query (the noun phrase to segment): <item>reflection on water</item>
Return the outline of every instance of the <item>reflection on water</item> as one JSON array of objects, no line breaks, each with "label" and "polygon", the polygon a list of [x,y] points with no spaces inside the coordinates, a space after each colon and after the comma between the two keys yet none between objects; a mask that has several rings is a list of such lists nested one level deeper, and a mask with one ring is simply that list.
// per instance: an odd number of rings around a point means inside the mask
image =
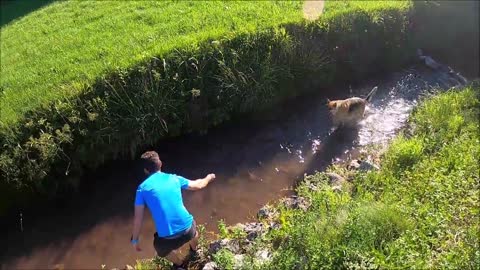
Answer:
[{"label": "reflection on water", "polygon": [[[162,142],[156,149],[164,162],[165,172],[175,173],[194,179],[212,172],[217,173],[217,180],[204,190],[184,193],[185,205],[194,216],[198,224],[204,224],[209,232],[215,232],[218,220],[223,219],[229,224],[246,221],[254,216],[261,206],[291,192],[291,186],[306,173],[322,170],[334,160],[340,160],[359,146],[388,141],[403,126],[421,94],[435,87],[446,88],[454,85],[446,74],[423,69],[411,69],[365,85],[352,91],[356,95],[365,95],[375,84],[380,87],[367,109],[366,117],[355,130],[332,130],[331,123],[325,103],[325,96],[310,97],[293,101],[282,107],[274,118],[212,130],[207,136],[185,136],[176,140]],[[129,245],[134,191],[141,178],[132,164],[105,170],[87,177],[103,180],[82,199],[78,207],[61,211],[54,211],[40,222],[33,224],[28,223],[28,217],[25,217],[25,233],[8,233],[3,243],[9,243],[8,250],[2,251],[2,269],[22,268],[35,269],[62,266],[66,268],[99,268],[103,263],[110,267],[122,267],[126,264],[133,264],[135,259],[152,257],[154,253],[152,244],[154,227],[150,217],[146,217],[141,236],[143,252],[135,253]],[[339,89],[331,98],[347,98],[348,89]]]}]

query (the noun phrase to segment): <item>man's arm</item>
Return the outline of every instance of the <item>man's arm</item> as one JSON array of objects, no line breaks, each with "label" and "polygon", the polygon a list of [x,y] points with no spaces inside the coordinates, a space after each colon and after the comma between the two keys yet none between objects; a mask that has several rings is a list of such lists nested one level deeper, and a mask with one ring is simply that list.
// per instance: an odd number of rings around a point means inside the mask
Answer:
[{"label": "man's arm", "polygon": [[133,228],[132,237],[132,243],[137,251],[141,251],[140,247],[138,245],[138,240],[141,228],[143,221],[144,212],[145,206],[143,205],[135,205],[134,216]]},{"label": "man's arm", "polygon": [[204,178],[203,178],[191,181],[188,181],[188,185],[187,189],[190,190],[197,190],[202,189],[208,185],[209,183],[215,179],[215,174],[209,174]]}]

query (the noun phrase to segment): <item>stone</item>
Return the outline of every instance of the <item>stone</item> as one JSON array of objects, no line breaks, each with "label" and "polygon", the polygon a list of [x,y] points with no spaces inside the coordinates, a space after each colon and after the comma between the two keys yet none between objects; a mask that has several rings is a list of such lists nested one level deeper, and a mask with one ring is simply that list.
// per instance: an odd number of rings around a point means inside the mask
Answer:
[{"label": "stone", "polygon": [[240,244],[238,240],[230,239],[222,239],[215,241],[210,244],[209,251],[212,254],[214,254],[219,251],[219,250],[224,248],[227,249],[233,253],[236,254],[241,252]]},{"label": "stone", "polygon": [[242,269],[244,264],[245,256],[244,254],[238,254],[234,255],[234,265],[233,269]]},{"label": "stone", "polygon": [[363,171],[378,170],[379,168],[378,166],[369,161],[353,160],[351,160],[353,161],[349,164],[348,169],[360,170]]},{"label": "stone", "polygon": [[340,185],[336,185],[338,186],[332,186],[332,191],[337,192],[335,193],[340,193],[342,190],[342,186]]},{"label": "stone", "polygon": [[262,249],[264,250],[260,250],[255,253],[255,260],[260,264],[262,264],[270,260],[271,260],[272,257],[270,252],[266,249]]},{"label": "stone", "polygon": [[346,167],[349,169],[354,170],[358,170],[360,167],[360,161],[355,159],[351,161],[350,164]]},{"label": "stone", "polygon": [[362,161],[360,164],[360,168],[358,168],[362,171],[378,170],[379,168],[378,166],[374,164],[369,161]]},{"label": "stone", "polygon": [[210,262],[206,263],[202,269],[203,270],[215,270],[219,269],[217,264],[214,262]]},{"label": "stone", "polygon": [[313,183],[311,183],[311,182],[307,184],[309,189],[313,191],[317,191],[318,190],[318,186]]},{"label": "stone", "polygon": [[267,205],[259,209],[257,215],[258,220],[259,219],[261,219],[272,220],[278,218],[278,211],[274,208],[270,206]]},{"label": "stone", "polygon": [[130,265],[127,264],[126,266],[126,270],[134,270],[134,268]]},{"label": "stone", "polygon": [[252,223],[248,223],[244,225],[244,231],[247,235],[247,240],[252,241],[259,236],[265,232],[265,228],[263,224],[264,223],[253,222]]},{"label": "stone", "polygon": [[309,208],[311,203],[306,199],[305,198],[294,195],[291,196],[282,200],[283,203],[287,208],[300,209],[304,211],[305,211]]},{"label": "stone", "polygon": [[264,206],[258,211],[257,216],[258,219],[275,219],[278,214],[278,212],[273,208],[269,206]]},{"label": "stone", "polygon": [[261,219],[264,218],[268,218],[269,214],[269,210],[268,207],[265,206],[261,208],[257,213],[257,218]]},{"label": "stone", "polygon": [[335,173],[326,173],[329,179],[329,184],[332,186],[340,186],[346,182],[345,178]]},{"label": "stone", "polygon": [[270,230],[276,230],[281,228],[281,224],[277,222],[273,221],[274,222],[270,222],[269,227]]}]

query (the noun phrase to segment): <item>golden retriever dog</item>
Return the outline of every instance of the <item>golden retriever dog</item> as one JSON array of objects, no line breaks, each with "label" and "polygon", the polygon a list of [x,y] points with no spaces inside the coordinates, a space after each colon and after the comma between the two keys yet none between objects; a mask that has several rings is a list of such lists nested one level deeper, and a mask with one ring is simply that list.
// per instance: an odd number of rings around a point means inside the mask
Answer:
[{"label": "golden retriever dog", "polygon": [[341,100],[327,100],[327,104],[332,116],[333,124],[336,127],[346,126],[350,127],[354,126],[363,119],[366,105],[371,99],[374,93],[377,91],[378,87],[376,85],[369,93],[366,98],[352,97],[347,99]]}]

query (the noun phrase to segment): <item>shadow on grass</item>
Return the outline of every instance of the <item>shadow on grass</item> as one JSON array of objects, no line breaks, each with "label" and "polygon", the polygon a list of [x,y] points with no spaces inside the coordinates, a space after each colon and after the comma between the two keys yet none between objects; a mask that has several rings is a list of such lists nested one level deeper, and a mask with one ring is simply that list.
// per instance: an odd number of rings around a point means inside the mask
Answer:
[{"label": "shadow on grass", "polygon": [[34,11],[53,2],[55,0],[0,0],[0,5],[1,9],[0,14],[0,27],[2,27],[13,21],[22,17],[29,13]]}]

